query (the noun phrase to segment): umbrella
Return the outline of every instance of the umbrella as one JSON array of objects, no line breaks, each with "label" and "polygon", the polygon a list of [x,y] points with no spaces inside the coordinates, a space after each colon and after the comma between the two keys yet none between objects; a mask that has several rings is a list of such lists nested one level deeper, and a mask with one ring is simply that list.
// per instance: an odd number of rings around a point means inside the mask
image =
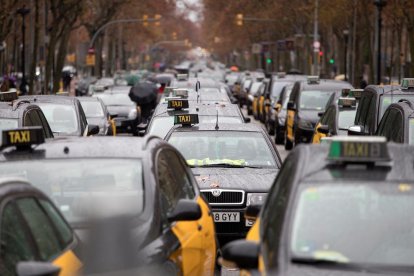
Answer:
[{"label": "umbrella", "polygon": [[240,69],[236,66],[232,66],[231,68],[230,66],[230,70],[234,72],[238,72],[239,70]]},{"label": "umbrella", "polygon": [[136,85],[136,86],[132,87],[129,93],[129,96],[131,100],[135,102],[139,105],[149,104],[155,102],[157,99],[157,86],[153,83],[147,81],[145,82],[141,82]]}]

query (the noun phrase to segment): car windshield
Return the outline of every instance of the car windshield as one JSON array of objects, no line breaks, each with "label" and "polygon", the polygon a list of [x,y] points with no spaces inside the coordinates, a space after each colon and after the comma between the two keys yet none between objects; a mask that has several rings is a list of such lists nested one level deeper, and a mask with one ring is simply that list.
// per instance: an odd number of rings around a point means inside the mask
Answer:
[{"label": "car windshield", "polygon": [[62,104],[46,103],[36,103],[42,110],[51,128],[52,132],[56,133],[69,134],[73,134],[78,132],[79,128],[76,111],[73,105]]},{"label": "car windshield", "polygon": [[339,111],[338,120],[338,128],[342,130],[348,130],[348,128],[354,125],[354,123],[356,112],[356,108],[354,109],[349,109],[341,110]]},{"label": "car windshield", "polygon": [[97,98],[98,96],[103,101],[106,106],[133,106],[134,104],[134,102],[132,102],[127,93],[116,93],[112,94],[108,93],[109,94],[97,94]]},{"label": "car windshield", "polygon": [[288,82],[273,82],[271,94],[271,98],[275,101],[278,100],[281,93],[284,87],[290,83]]},{"label": "car windshield", "polygon": [[414,221],[412,215],[412,211],[414,207],[414,183],[382,183],[378,182],[366,183],[347,183],[326,183],[318,185],[305,184],[300,187],[296,199],[296,207],[292,216],[292,233],[290,244],[292,255],[298,258],[346,263],[373,264],[407,266],[413,267],[414,263],[412,257],[414,253]]},{"label": "car windshield", "polygon": [[104,111],[100,102],[96,101],[81,101],[81,105],[85,113],[86,117],[91,118],[95,118],[104,117]]},{"label": "car windshield", "polygon": [[270,167],[275,167],[276,163],[271,151],[264,137],[261,133],[257,132],[223,131],[195,131],[193,132],[173,132],[169,140],[169,142],[181,152],[189,165],[198,166],[221,164],[247,166]]},{"label": "car windshield", "polygon": [[303,91],[300,95],[300,109],[311,110],[324,110],[324,109],[329,98],[334,92],[332,91]]},{"label": "car windshield", "polygon": [[0,167],[0,176],[14,176],[27,178],[30,183],[41,190],[49,196],[71,224],[84,222],[92,216],[107,217],[122,214],[137,214],[142,212],[144,195],[142,164],[140,159],[80,159],[50,160],[15,162],[1,162]]},{"label": "car windshield", "polygon": [[0,118],[0,131],[5,130],[18,128],[18,119],[16,118]]},{"label": "car windshield", "polygon": [[412,95],[388,95],[388,94],[382,96],[380,102],[380,115],[378,119],[378,121],[380,121],[387,108],[393,103],[397,103],[399,101],[403,99],[408,99],[406,100],[414,101],[414,94]]},{"label": "car windshield", "polygon": [[[150,125],[148,130],[148,134],[153,135],[155,135],[161,138],[164,138],[172,127],[174,126],[174,119],[173,115],[168,117],[158,117],[154,118]],[[219,124],[228,123],[243,123],[242,119],[239,117],[233,117],[219,116],[218,118]],[[216,116],[199,116],[199,122],[202,123],[215,123],[216,121]]]}]

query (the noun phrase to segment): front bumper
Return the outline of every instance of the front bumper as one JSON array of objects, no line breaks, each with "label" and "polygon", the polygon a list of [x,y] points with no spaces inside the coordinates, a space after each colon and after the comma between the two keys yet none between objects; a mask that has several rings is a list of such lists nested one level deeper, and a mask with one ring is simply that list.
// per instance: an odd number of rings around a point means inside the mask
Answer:
[{"label": "front bumper", "polygon": [[235,209],[229,208],[221,208],[211,207],[213,213],[231,213],[235,212],[239,213],[240,221],[238,222],[215,222],[216,234],[218,235],[216,236],[240,238],[245,237],[248,231],[250,230],[251,226],[246,226],[246,220],[244,216],[245,208],[239,208]]}]

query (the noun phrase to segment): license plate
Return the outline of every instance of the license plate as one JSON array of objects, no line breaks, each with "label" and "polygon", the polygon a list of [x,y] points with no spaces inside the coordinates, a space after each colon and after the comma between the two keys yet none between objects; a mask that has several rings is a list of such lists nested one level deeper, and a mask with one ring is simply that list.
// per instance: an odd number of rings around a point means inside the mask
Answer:
[{"label": "license plate", "polygon": [[240,213],[238,212],[215,212],[213,213],[214,221],[217,222],[240,222]]}]

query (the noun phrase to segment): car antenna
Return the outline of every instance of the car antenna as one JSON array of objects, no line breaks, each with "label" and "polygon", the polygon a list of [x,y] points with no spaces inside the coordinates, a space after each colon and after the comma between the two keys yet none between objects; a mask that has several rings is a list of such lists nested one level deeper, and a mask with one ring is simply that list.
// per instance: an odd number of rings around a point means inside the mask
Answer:
[{"label": "car antenna", "polygon": [[197,80],[196,85],[197,99],[197,103],[199,103],[199,89],[201,88],[201,84],[200,81]]},{"label": "car antenna", "polygon": [[216,123],[215,130],[219,130],[218,119],[218,105],[216,105]]}]

